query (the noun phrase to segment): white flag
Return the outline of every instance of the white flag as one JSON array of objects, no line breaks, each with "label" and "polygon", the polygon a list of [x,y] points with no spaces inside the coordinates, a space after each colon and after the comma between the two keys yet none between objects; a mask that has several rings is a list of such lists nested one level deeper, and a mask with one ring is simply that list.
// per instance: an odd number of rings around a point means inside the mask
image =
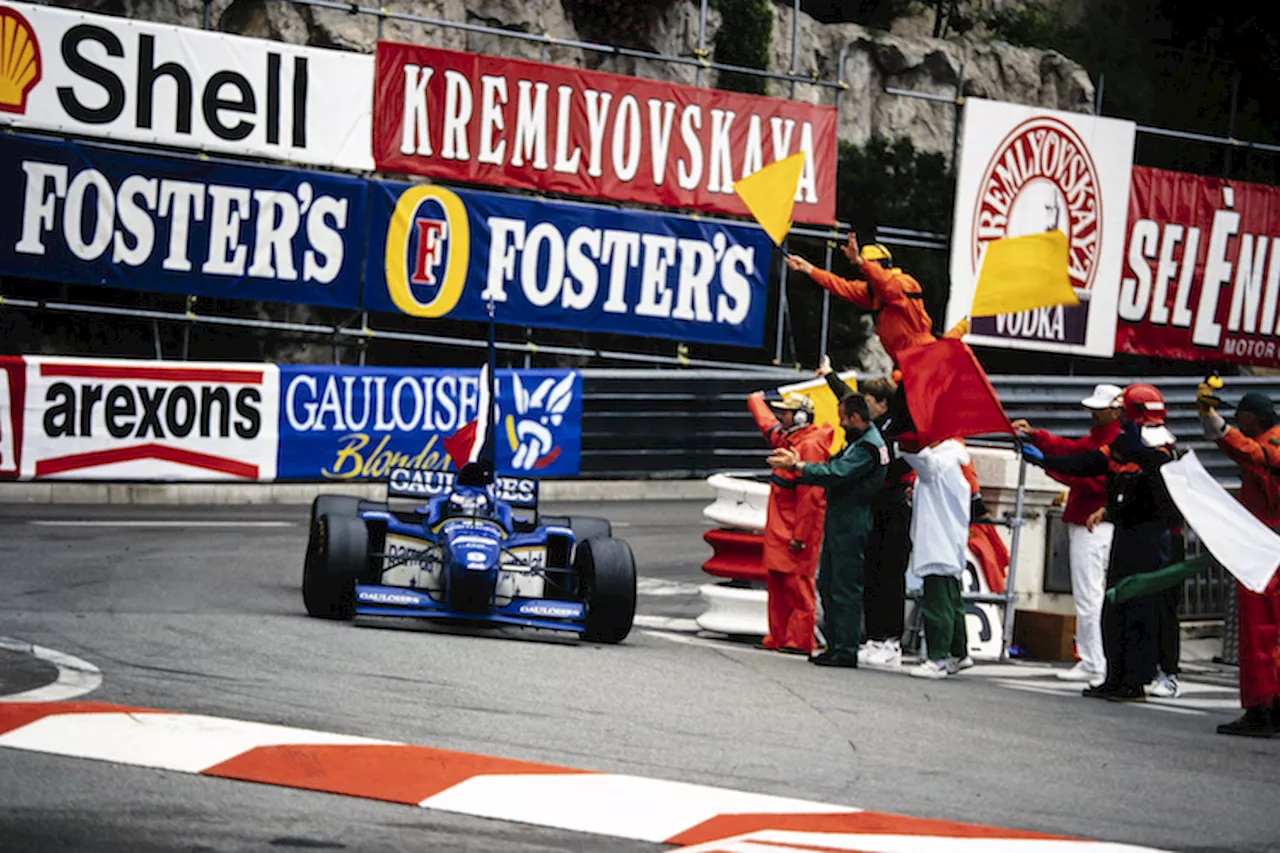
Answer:
[{"label": "white flag", "polygon": [[1259,594],[1266,589],[1280,564],[1280,537],[1255,517],[1214,480],[1200,462],[1194,451],[1189,451],[1183,458],[1160,467],[1161,473],[1171,496],[1187,522],[1212,556],[1249,590]]}]

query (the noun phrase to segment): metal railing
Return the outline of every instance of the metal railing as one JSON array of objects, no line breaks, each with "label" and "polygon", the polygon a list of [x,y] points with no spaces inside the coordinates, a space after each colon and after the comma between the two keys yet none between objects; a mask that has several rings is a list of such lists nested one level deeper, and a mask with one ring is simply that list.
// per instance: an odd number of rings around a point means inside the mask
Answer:
[{"label": "metal railing", "polygon": [[[369,6],[336,0],[277,0],[284,3],[376,18],[378,39],[382,37],[383,22],[391,20],[540,44],[545,62],[549,46],[567,47],[605,54],[697,67],[697,85],[701,86],[703,70],[722,71],[791,83],[792,99],[799,84],[836,90],[837,114],[842,91],[848,87],[840,64],[840,79],[830,80],[799,72],[799,0],[792,1],[792,55],[789,71],[776,72],[711,61],[706,48],[707,0],[700,0],[698,43],[691,56],[672,55],[575,39],[558,39],[547,35],[394,11],[385,6]],[[154,345],[158,357],[161,350],[159,323],[178,324],[184,331],[183,359],[192,325],[208,325],[290,333],[325,338],[333,347],[333,362],[338,363],[341,348],[355,347],[360,365],[365,363],[367,342],[373,339],[419,343],[458,348],[476,348],[477,341],[455,336],[375,329],[370,326],[367,313],[362,313],[359,328],[309,323],[298,323],[201,313],[137,310],[65,300],[50,301],[0,297],[0,307],[99,316],[125,316],[152,320]],[[736,371],[761,371],[766,365],[687,357],[687,346],[673,342],[674,354],[667,356],[594,348],[539,344],[533,340],[532,329],[526,329],[527,340],[522,343],[499,343],[501,350],[525,353],[525,367],[531,366],[535,353],[672,367],[710,367]],[[782,364],[783,331],[788,319],[787,276],[785,265],[780,265],[779,297],[773,365]],[[790,230],[795,237],[825,239],[828,244],[846,238],[848,223],[838,223],[832,228],[796,226]],[[213,29],[212,0],[203,0],[202,28]],[[830,296],[824,292],[822,351],[826,349]],[[142,147],[95,140],[95,143],[137,152]],[[738,219],[700,216],[706,222],[738,223]],[[825,268],[831,269],[832,251],[827,248]],[[198,153],[201,160],[218,159]],[[165,156],[184,156],[167,151]]]}]

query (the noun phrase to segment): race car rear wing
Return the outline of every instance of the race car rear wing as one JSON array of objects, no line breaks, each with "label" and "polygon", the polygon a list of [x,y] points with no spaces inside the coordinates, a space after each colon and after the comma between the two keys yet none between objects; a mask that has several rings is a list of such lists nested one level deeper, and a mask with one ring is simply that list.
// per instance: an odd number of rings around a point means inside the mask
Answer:
[{"label": "race car rear wing", "polygon": [[[406,469],[392,469],[388,478],[388,499],[395,498],[426,499],[450,493],[454,486],[456,478],[455,472]],[[497,499],[517,508],[536,511],[538,503],[538,481],[534,479],[499,476],[493,481]]]}]

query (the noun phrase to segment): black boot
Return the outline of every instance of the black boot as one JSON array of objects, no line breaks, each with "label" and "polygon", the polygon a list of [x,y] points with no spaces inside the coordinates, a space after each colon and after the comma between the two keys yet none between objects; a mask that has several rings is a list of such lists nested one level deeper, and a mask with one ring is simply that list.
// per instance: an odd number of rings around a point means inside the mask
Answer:
[{"label": "black boot", "polygon": [[1081,695],[1087,698],[1091,698],[1108,699],[1114,695],[1119,688],[1118,684],[1109,683],[1105,681],[1101,684],[1084,688]]},{"label": "black boot", "polygon": [[1274,724],[1276,712],[1259,707],[1246,708],[1244,714],[1238,719],[1229,723],[1219,725],[1215,731],[1220,734],[1251,737],[1270,738],[1274,736],[1276,730]]},{"label": "black boot", "polygon": [[1119,685],[1111,695],[1107,696],[1108,700],[1114,702],[1133,702],[1144,703],[1147,701],[1144,687],[1141,685]]},{"label": "black boot", "polygon": [[830,649],[818,655],[809,658],[809,662],[816,665],[851,668],[857,668],[858,662],[856,654],[841,650]]}]

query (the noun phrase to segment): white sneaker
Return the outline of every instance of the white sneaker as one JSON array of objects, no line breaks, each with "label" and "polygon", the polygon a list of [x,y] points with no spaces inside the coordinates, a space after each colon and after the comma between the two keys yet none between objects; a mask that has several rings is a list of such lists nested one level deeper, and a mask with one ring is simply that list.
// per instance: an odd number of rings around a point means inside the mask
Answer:
[{"label": "white sneaker", "polygon": [[1161,698],[1177,698],[1180,693],[1180,687],[1175,675],[1168,675],[1161,672],[1148,688],[1148,695]]},{"label": "white sneaker", "polygon": [[1068,670],[1057,672],[1056,677],[1060,680],[1071,682],[1092,682],[1104,679],[1104,674],[1098,672],[1088,667],[1084,661],[1079,661],[1073,667]]},{"label": "white sneaker", "polygon": [[857,656],[859,665],[869,663],[873,656],[880,652],[881,641],[870,640],[858,648]]},{"label": "white sneaker", "polygon": [[962,658],[947,658],[946,663],[947,669],[949,674],[954,674],[974,666],[974,661],[971,656],[967,655]]},{"label": "white sneaker", "polygon": [[865,662],[869,667],[891,669],[900,669],[902,657],[900,641],[890,640],[877,643],[877,647],[869,654]]},{"label": "white sneaker", "polygon": [[926,659],[908,672],[913,677],[932,679],[942,679],[948,677],[950,671],[946,661]]}]

